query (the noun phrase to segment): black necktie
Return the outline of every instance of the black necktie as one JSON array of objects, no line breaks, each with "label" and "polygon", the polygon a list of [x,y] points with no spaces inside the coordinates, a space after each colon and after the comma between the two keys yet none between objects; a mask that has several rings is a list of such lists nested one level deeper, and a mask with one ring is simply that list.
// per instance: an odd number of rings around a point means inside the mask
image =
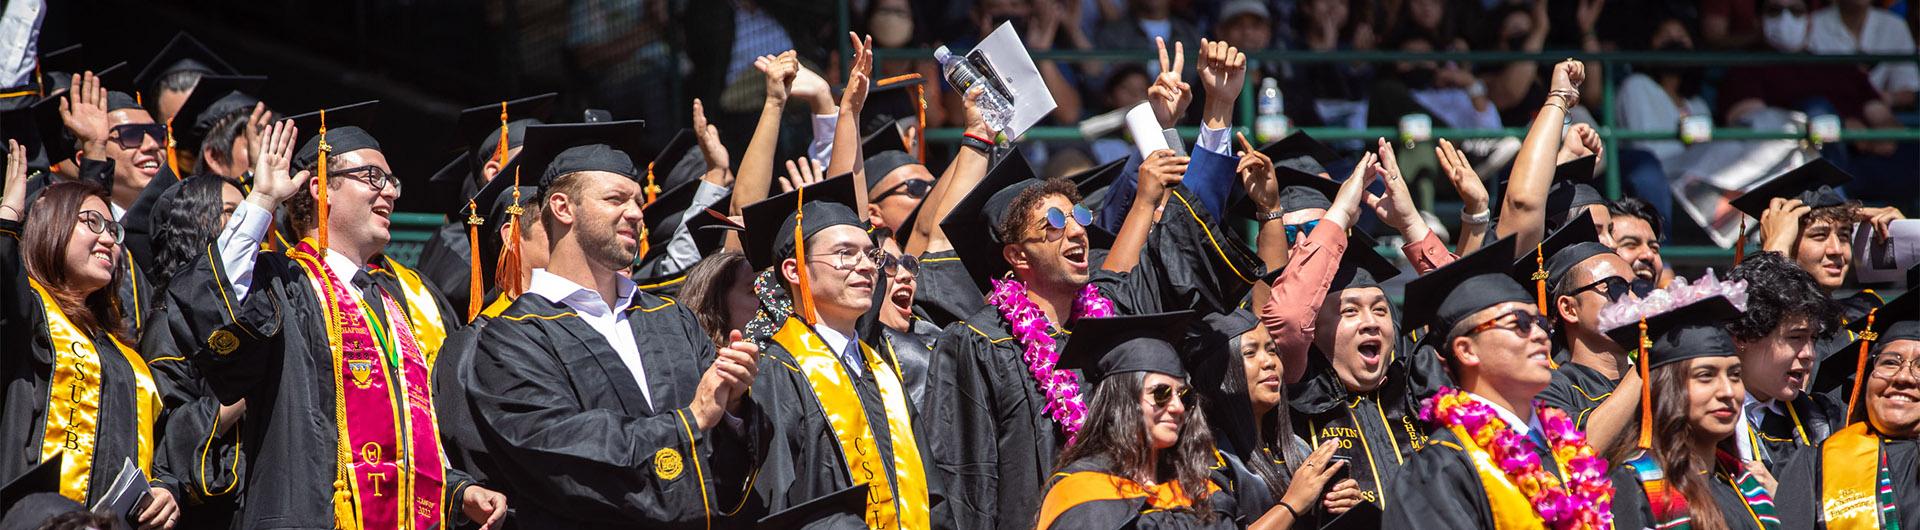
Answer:
[{"label": "black necktie", "polygon": [[351,282],[360,292],[363,302],[363,307],[371,317],[377,319],[380,326],[386,326],[388,322],[384,310],[384,299],[381,295],[381,289],[368,273],[364,271],[357,271]]}]

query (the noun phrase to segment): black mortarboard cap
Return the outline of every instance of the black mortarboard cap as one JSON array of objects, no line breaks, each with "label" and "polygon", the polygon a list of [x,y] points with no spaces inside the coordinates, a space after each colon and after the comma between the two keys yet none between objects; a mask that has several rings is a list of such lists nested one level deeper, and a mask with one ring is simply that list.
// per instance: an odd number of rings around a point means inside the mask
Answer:
[{"label": "black mortarboard cap", "polygon": [[901,136],[893,127],[885,127],[866,134],[862,137],[861,149],[864,155],[870,157],[878,153],[886,151],[895,151],[908,152],[908,148]]},{"label": "black mortarboard cap", "polygon": [[4,517],[0,519],[0,530],[23,530],[41,528],[48,519],[68,513],[87,510],[85,506],[59,494],[61,469],[66,453],[57,453],[54,457],[35,464],[0,488],[0,510],[4,510]]},{"label": "black mortarboard cap", "polygon": [[155,82],[169,74],[184,71],[193,71],[208,75],[236,75],[238,71],[187,32],[180,32],[145,66],[133,80],[138,89],[144,91],[152,88]]},{"label": "black mortarboard cap", "polygon": [[50,78],[58,76],[69,76],[80,72],[88,66],[87,54],[82,44],[74,44],[59,49],[42,53],[38,59],[38,68],[43,76]]},{"label": "black mortarboard cap", "polygon": [[522,152],[511,160],[495,177],[512,180],[517,170],[521,185],[537,185],[544,189],[560,176],[585,171],[607,171],[638,181],[644,178],[643,168],[635,164],[632,153],[643,152],[645,122],[640,119],[601,123],[533,125],[528,127]]},{"label": "black mortarboard cap", "polygon": [[1328,292],[1335,292],[1346,289],[1372,287],[1379,287],[1379,283],[1397,276],[1400,272],[1399,268],[1375,250],[1377,243],[1373,238],[1357,230],[1352,230],[1347,233],[1348,244],[1330,284]]},{"label": "black mortarboard cap", "polygon": [[864,177],[869,188],[875,193],[880,192],[877,188],[886,175],[899,168],[911,165],[919,165],[920,161],[915,157],[903,151],[894,150],[876,152],[868,152],[867,157],[864,161]]},{"label": "black mortarboard cap", "polygon": [[1553,183],[1549,188],[1545,207],[1546,219],[1551,229],[1565,225],[1573,209],[1598,204],[1606,204],[1606,198],[1592,185],[1597,159],[1595,155],[1588,155],[1557,165],[1555,171]]},{"label": "black mortarboard cap", "polygon": [[1729,202],[1733,207],[1757,219],[1769,208],[1771,200],[1775,198],[1798,199],[1811,208],[1817,208],[1846,204],[1846,200],[1837,190],[1852,179],[1851,175],[1825,159],[1814,159],[1754,187]]},{"label": "black mortarboard cap", "polygon": [[[1724,297],[1716,295],[1646,318],[1646,335],[1651,341],[1651,351],[1646,353],[1650,368],[1701,357],[1737,356],[1732,336],[1725,328],[1726,323],[1741,316],[1742,312]],[[1639,349],[1640,327],[1638,321],[1606,331],[1609,337],[1628,351]]]},{"label": "black mortarboard cap", "polygon": [[899,243],[900,247],[904,250],[912,235],[918,219],[922,212],[922,208],[926,207],[928,201],[923,201],[914,208],[902,222],[899,227],[895,227],[893,231],[895,240]]},{"label": "black mortarboard cap", "polygon": [[1544,239],[1538,248],[1532,249],[1514,261],[1508,272],[1516,281],[1529,288],[1535,286],[1534,273],[1542,268],[1539,259],[1543,252],[1546,256],[1544,267],[1547,272],[1547,288],[1550,293],[1557,290],[1573,267],[1595,256],[1613,253],[1612,249],[1598,242],[1598,231],[1591,220],[1591,212],[1583,211],[1571,221]]},{"label": "black mortarboard cap", "polygon": [[1074,336],[1059,355],[1058,368],[1079,370],[1090,389],[1108,376],[1138,372],[1155,372],[1181,378],[1187,377],[1180,352],[1189,321],[1194,317],[1193,311],[1077,319],[1074,324]]},{"label": "black mortarboard cap", "polygon": [[862,110],[861,135],[866,136],[884,131],[893,132],[898,136],[897,121],[909,119],[918,119],[922,105],[920,89],[916,87],[924,87],[924,80],[917,76],[888,80],[884,84],[876,80],[870,91]]},{"label": "black mortarboard cap", "polygon": [[[1871,326],[1874,338],[1868,346],[1868,356],[1876,355],[1890,342],[1902,340],[1920,340],[1920,289],[1911,289],[1874,311]],[[1821,360],[1811,390],[1816,393],[1826,393],[1832,390],[1846,388],[1855,377],[1863,338],[1858,338],[1851,343]],[[1848,327],[1858,336],[1868,331],[1868,318],[1862,317],[1851,322]],[[1909,271],[1909,277],[1920,273],[1920,266]]]},{"label": "black mortarboard cap", "polygon": [[991,280],[1007,273],[1011,269],[1000,253],[1005,242],[1000,241],[997,228],[1005,217],[1013,199],[1025,188],[1042,184],[1022,155],[1016,152],[1010,154],[992,167],[979,183],[954,205],[940,222],[940,227],[964,264],[970,277],[983,293],[991,290]]},{"label": "black mortarboard cap", "polygon": [[[59,112],[60,100],[65,99],[70,79],[63,73],[60,89],[55,90],[50,87],[47,91],[49,96],[33,103],[29,112],[22,113],[22,117],[30,117],[36,130],[49,164],[59,161],[71,160],[77,152],[76,141],[67,130]],[[111,112],[126,109],[142,109],[132,98],[124,93],[109,91],[106,111]],[[123,78],[126,70],[126,63],[122,62],[97,72],[102,79],[102,86],[111,87],[107,83],[110,79]],[[22,138],[22,144],[28,143],[24,138],[8,133],[10,137]]]},{"label": "black mortarboard cap", "polygon": [[[324,110],[327,129],[326,140],[334,156],[361,149],[380,150],[380,145],[368,131],[377,116],[378,100],[371,100]],[[297,170],[313,168],[317,165],[319,157],[319,127],[321,123],[321,110],[286,118],[294,121],[299,135],[304,138],[293,162],[293,168]]]},{"label": "black mortarboard cap", "polygon": [[664,147],[652,155],[645,170],[653,175],[654,182],[663,189],[675,188],[697,177],[704,172],[704,163],[700,164],[701,172],[678,172],[679,164],[697,150],[697,138],[691,129],[683,128],[678,130]]},{"label": "black mortarboard cap", "polygon": [[1404,325],[1409,330],[1431,325],[1428,334],[1434,336],[1446,335],[1462,319],[1486,308],[1506,302],[1535,303],[1534,296],[1507,275],[1514,254],[1515,240],[1510,236],[1485,245],[1477,251],[1412,280],[1405,288]]},{"label": "black mortarboard cap", "polygon": [[173,117],[173,136],[178,145],[185,149],[194,149],[199,147],[214,126],[223,118],[235,112],[249,112],[254,105],[260,102],[257,96],[267,81],[266,76],[204,76]]},{"label": "black mortarboard cap", "polygon": [[870,486],[864,482],[787,508],[758,520],[757,528],[769,528],[803,530],[833,530],[866,528],[865,517],[866,504]]},{"label": "black mortarboard cap", "polygon": [[[660,193],[653,202],[646,204],[643,210],[644,221],[648,228],[647,239],[649,246],[649,256],[665,254],[674,232],[680,226],[683,215],[695,207],[694,201],[702,185],[702,181],[696,179],[679,184]],[[704,249],[711,246],[720,234],[704,234],[689,231],[696,243]],[[726,201],[730,195],[730,191],[719,200]],[[704,209],[709,205],[698,205]]]},{"label": "black mortarboard cap", "polygon": [[[456,129],[460,143],[474,142],[476,162],[482,164],[494,157],[499,143],[501,101],[462,109],[456,119]],[[523,144],[525,128],[529,125],[544,124],[551,116],[553,105],[559,93],[548,93],[540,95],[505,101],[508,121],[508,148],[519,147]]]},{"label": "black mortarboard cap", "polygon": [[809,238],[820,231],[833,226],[848,225],[866,229],[853,207],[856,202],[854,181],[850,172],[791,192],[783,193],[746,206],[741,213],[746,227],[745,253],[753,270],[763,270],[774,266],[792,255],[795,247],[794,232],[797,195],[804,193],[806,199],[804,224],[801,228],[802,236]]},{"label": "black mortarboard cap", "polygon": [[1339,159],[1336,152],[1303,131],[1296,131],[1290,135],[1261,147],[1259,151],[1271,159],[1274,165],[1280,191],[1279,205],[1284,213],[1308,209],[1323,209],[1331,207],[1331,198],[1337,194],[1341,184],[1320,175],[1328,173],[1327,167]]},{"label": "black mortarboard cap", "polygon": [[61,472],[66,453],[57,453],[54,457],[33,465],[17,476],[8,481],[4,486],[0,486],[0,506],[11,507],[23,498],[36,493],[60,492]]},{"label": "black mortarboard cap", "polygon": [[476,169],[473,157],[470,150],[463,149],[439,169],[429,178],[429,182],[436,184],[448,184],[467,181],[472,177]]},{"label": "black mortarboard cap", "polygon": [[1182,363],[1191,379],[1189,383],[1196,389],[1218,389],[1229,372],[1227,362],[1241,362],[1240,352],[1228,348],[1232,340],[1251,331],[1261,325],[1256,316],[1248,308],[1236,307],[1225,312],[1210,312],[1200,317],[1201,325],[1188,327],[1185,342],[1179,349]]}]

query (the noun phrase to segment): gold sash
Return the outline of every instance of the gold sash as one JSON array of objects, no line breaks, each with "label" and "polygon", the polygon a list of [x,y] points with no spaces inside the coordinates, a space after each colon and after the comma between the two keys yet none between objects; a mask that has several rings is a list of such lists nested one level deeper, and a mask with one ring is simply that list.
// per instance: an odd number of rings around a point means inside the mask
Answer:
[{"label": "gold sash", "polygon": [[1822,446],[1822,473],[1821,508],[1829,530],[1880,529],[1880,507],[1878,499],[1878,474],[1880,467],[1880,439],[1869,431],[1867,422],[1858,422],[1830,435]]},{"label": "gold sash", "polygon": [[433,294],[417,272],[402,265],[391,259],[386,259],[384,264],[389,267],[401,287],[407,302],[405,307],[411,330],[429,367],[433,365],[448,333]]},{"label": "gold sash", "polygon": [[[49,292],[37,281],[29,279],[29,283],[38,295],[42,305],[54,356],[48,400],[47,416],[40,456],[42,463],[65,452],[61,470],[60,494],[77,502],[87,503],[96,444],[102,395],[102,366],[95,342],[67,318]],[[142,471],[150,474],[153,445],[152,427],[162,406],[156,386],[144,358],[110,335],[109,339],[131,368],[134,375],[136,461]]]},{"label": "gold sash", "polygon": [[890,477],[873,443],[874,435],[852,382],[837,356],[829,350],[816,334],[797,318],[789,318],[772,339],[796,359],[839,442],[853,483],[870,485],[865,520],[869,528],[928,528],[930,524],[929,504],[924,468],[909,419],[904,393],[896,373],[869,348],[860,344],[865,367],[874,377],[882,396],[893,447],[894,475]]},{"label": "gold sash", "polygon": [[1489,510],[1492,516],[1494,527],[1499,530],[1535,529],[1544,528],[1544,522],[1531,503],[1493,459],[1489,452],[1478,446],[1470,434],[1462,426],[1449,426],[1461,445],[1459,449],[1468,456],[1480,478],[1488,500]]}]

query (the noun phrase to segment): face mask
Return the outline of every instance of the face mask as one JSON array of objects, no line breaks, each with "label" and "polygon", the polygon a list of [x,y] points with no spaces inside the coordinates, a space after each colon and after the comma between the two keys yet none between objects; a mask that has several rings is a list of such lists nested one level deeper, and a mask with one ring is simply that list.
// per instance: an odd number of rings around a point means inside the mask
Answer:
[{"label": "face mask", "polygon": [[891,12],[882,12],[874,15],[870,23],[870,29],[876,45],[886,48],[895,48],[907,46],[913,34],[913,21],[910,17]]},{"label": "face mask", "polygon": [[1764,35],[1769,43],[1779,51],[1790,52],[1800,52],[1805,45],[1808,29],[1807,21],[1802,17],[1796,16],[1790,13],[1785,13],[1764,19],[1763,24]]}]

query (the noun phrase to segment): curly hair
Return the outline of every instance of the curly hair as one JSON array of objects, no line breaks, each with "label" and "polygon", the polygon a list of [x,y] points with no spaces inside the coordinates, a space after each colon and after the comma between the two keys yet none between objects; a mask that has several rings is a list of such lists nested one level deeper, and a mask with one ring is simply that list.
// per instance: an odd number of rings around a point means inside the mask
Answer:
[{"label": "curly hair", "polygon": [[1038,214],[1035,210],[1047,197],[1055,195],[1063,196],[1071,203],[1079,203],[1082,199],[1074,183],[1067,179],[1047,179],[1036,185],[1029,186],[1021,190],[1009,204],[1006,215],[994,229],[1001,242],[1016,242],[1022,239],[1026,228],[1031,225]]},{"label": "curly hair", "polygon": [[1826,336],[1839,328],[1839,312],[1816,281],[1787,257],[1777,252],[1759,252],[1749,255],[1727,275],[1729,280],[1744,280],[1748,287],[1748,304],[1744,314],[1729,324],[1728,329],[1736,338],[1745,341],[1757,340],[1770,334],[1792,316],[1804,316],[1817,326],[1820,335]]},{"label": "curly hair", "polygon": [[1089,400],[1085,422],[1076,442],[1062,451],[1055,471],[1087,458],[1104,458],[1117,469],[1108,470],[1113,474],[1137,481],[1154,476],[1160,470],[1169,470],[1182,492],[1195,503],[1189,509],[1203,521],[1211,522],[1215,514],[1206,504],[1209,497],[1210,467],[1215,460],[1213,435],[1206,422],[1204,396],[1196,392],[1195,397],[1202,402],[1186,409],[1182,419],[1177,442],[1173,447],[1159,452],[1158,461],[1150,461],[1149,434],[1142,420],[1142,397],[1146,373],[1137,372],[1104,378],[1096,386]]},{"label": "curly hair", "polygon": [[1607,206],[1610,214],[1613,218],[1628,217],[1639,219],[1648,223],[1652,232],[1656,238],[1660,237],[1664,221],[1650,203],[1638,197],[1628,196],[1612,202]]},{"label": "curly hair", "polygon": [[1837,230],[1846,229],[1855,224],[1866,220],[1865,216],[1860,213],[1861,201],[1848,201],[1841,204],[1816,208],[1811,209],[1800,221],[1799,227],[1803,234],[1808,227],[1820,222],[1827,222]]},{"label": "curly hair", "polygon": [[153,221],[154,266],[148,275],[154,285],[163,286],[202,257],[206,245],[212,241],[219,231],[224,187],[230,184],[216,175],[199,175],[186,179],[162,192],[155,204]]}]

